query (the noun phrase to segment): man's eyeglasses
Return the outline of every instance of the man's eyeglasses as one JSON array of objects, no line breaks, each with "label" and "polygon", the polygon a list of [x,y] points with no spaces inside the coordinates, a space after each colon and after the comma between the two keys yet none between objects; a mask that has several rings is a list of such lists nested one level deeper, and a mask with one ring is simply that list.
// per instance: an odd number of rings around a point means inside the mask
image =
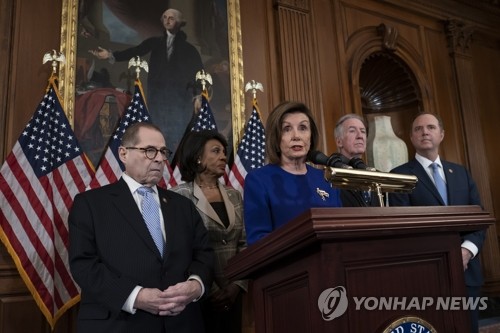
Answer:
[{"label": "man's eyeglasses", "polygon": [[138,147],[124,147],[127,149],[135,150],[139,150],[143,151],[146,157],[151,160],[154,160],[159,151],[165,161],[167,159],[171,156],[172,152],[169,149],[165,148],[157,149],[153,147],[142,148]]}]

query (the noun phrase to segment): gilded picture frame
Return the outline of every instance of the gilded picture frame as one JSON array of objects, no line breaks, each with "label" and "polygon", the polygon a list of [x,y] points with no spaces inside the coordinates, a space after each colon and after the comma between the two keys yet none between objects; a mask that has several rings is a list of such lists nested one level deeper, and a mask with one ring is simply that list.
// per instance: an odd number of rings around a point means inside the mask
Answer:
[{"label": "gilded picture frame", "polygon": [[[75,129],[75,113],[80,108],[75,109],[75,102],[77,102],[79,82],[79,75],[81,75],[81,55],[83,51],[78,47],[82,37],[82,24],[79,20],[83,21],[81,12],[84,0],[63,0],[62,4],[61,29],[61,40],[60,51],[64,54],[66,61],[59,69],[59,86],[63,101],[63,105],[71,124]],[[231,128],[226,127],[226,131],[230,131],[231,136],[226,132],[231,147],[235,151],[242,134],[245,121],[245,111],[242,50],[239,0],[226,0],[227,42],[229,71],[228,80],[230,84],[229,93],[230,99],[226,107],[230,113],[230,122]],[[141,80],[144,84],[146,74],[141,74]],[[175,1],[171,1],[169,7],[175,8]],[[197,5],[197,1],[192,1],[192,8]],[[183,16],[189,16],[183,7]],[[213,91],[217,94],[217,89],[214,84]],[[104,4],[104,0],[94,0]],[[178,2],[185,7],[186,2]],[[76,119],[81,119],[81,115],[77,115]],[[159,19],[162,13],[160,11],[157,18]],[[77,138],[81,141],[76,130]],[[214,113],[217,123],[217,115]],[[93,164],[97,167],[95,160]]]}]

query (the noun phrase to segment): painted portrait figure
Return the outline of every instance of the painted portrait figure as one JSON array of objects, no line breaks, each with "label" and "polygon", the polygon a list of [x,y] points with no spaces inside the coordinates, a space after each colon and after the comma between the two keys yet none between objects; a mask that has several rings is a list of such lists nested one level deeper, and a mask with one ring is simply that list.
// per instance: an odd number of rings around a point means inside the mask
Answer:
[{"label": "painted portrait figure", "polygon": [[[231,103],[227,22],[227,5],[225,0],[202,1],[150,1],[146,7],[141,2],[126,0],[79,0],[78,29],[75,111],[75,127],[81,126],[76,123],[84,118],[76,114],[82,110],[82,96],[104,89],[113,90],[113,98],[130,98],[130,92],[134,90],[135,70],[126,68],[131,57],[139,56],[148,62],[149,73],[142,72],[140,77],[144,88],[147,105],[153,123],[161,128],[170,150],[175,151],[193,114],[193,96],[199,94],[201,87],[195,80],[196,73],[202,68],[213,76],[210,105],[218,126],[225,136],[231,141]],[[81,133],[79,140],[91,140],[91,133]],[[86,111],[87,115],[96,115],[99,113]],[[85,148],[90,145],[80,141]],[[106,142],[102,147],[101,154],[104,150]],[[99,110],[102,106],[95,105]]]}]

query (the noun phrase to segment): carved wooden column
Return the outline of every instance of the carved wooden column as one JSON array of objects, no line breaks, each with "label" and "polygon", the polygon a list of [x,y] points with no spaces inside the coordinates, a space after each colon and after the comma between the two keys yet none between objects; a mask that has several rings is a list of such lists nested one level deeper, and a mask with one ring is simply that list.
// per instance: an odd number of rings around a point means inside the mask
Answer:
[{"label": "carved wooden column", "polygon": [[[487,161],[479,110],[475,88],[472,57],[469,51],[472,40],[473,28],[458,20],[450,20],[445,23],[445,28],[456,81],[460,109],[464,126],[464,133],[466,142],[469,165],[472,175],[477,184],[483,205],[486,210],[493,213],[493,206],[491,194]],[[497,264],[500,260],[500,254],[497,237],[496,226],[494,225],[488,229],[487,238],[481,254],[485,275],[486,283],[484,289],[487,294],[497,294],[500,290],[500,268]]]},{"label": "carved wooden column", "polygon": [[304,102],[311,110],[319,122],[321,115],[318,76],[318,62],[315,55],[316,45],[315,31],[312,28],[311,5],[309,0],[276,0],[274,2],[277,14],[277,25],[279,49],[279,62],[281,66],[282,85],[283,89],[282,95],[284,99]]},{"label": "carved wooden column", "polygon": [[3,61],[0,62],[0,134],[0,162],[0,166],[11,148],[11,140],[8,139],[11,132],[8,127],[11,116],[8,115],[8,110],[10,98],[9,93],[9,73],[12,62],[10,54],[12,51],[12,39],[11,30],[13,25],[15,8],[15,1],[11,0],[7,1],[0,1],[0,32],[2,48],[0,50],[0,57]]}]

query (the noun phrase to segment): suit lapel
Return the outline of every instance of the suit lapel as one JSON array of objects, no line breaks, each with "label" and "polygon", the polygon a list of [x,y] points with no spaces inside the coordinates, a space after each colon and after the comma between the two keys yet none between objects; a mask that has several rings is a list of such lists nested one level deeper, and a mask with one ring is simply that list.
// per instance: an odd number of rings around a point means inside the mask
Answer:
[{"label": "suit lapel", "polygon": [[417,160],[413,159],[410,163],[410,168],[411,168],[414,175],[417,176],[418,180],[421,184],[424,187],[434,196],[436,200],[438,200],[441,205],[445,205],[434,183],[430,178],[428,174],[424,169],[423,167]]},{"label": "suit lapel", "polygon": [[195,204],[197,208],[211,219],[220,224],[223,225],[223,224],[218,215],[208,201],[202,191],[200,187],[194,182],[193,183],[193,195],[196,200]]},{"label": "suit lapel", "polygon": [[122,216],[124,221],[130,225],[136,232],[139,237],[144,241],[145,245],[161,259],[160,254],[151,236],[140,211],[132,195],[128,186],[124,180],[120,179],[115,188],[111,193],[111,204],[115,206],[117,210]]},{"label": "suit lapel", "polygon": [[175,241],[175,232],[173,229],[176,223],[169,223],[171,219],[175,219],[178,217],[172,209],[172,205],[170,202],[172,198],[169,194],[169,191],[159,187],[157,187],[158,191],[161,211],[162,213],[166,240],[163,259],[166,260],[170,252],[169,249],[173,248],[171,243]]},{"label": "suit lapel", "polygon": [[458,177],[458,173],[454,168],[454,166],[449,163],[445,161],[441,160],[445,177],[448,196],[448,201],[449,205],[450,205],[454,204],[455,200],[455,195],[454,195],[458,189],[456,188],[460,181]]},{"label": "suit lapel", "polygon": [[[226,192],[224,188],[221,188],[221,192],[225,206],[228,216],[229,221],[229,225],[227,229],[229,231],[231,231],[235,225],[236,221],[236,214],[233,202],[230,199],[227,192]],[[223,185],[219,184],[219,187],[223,187]]]}]

